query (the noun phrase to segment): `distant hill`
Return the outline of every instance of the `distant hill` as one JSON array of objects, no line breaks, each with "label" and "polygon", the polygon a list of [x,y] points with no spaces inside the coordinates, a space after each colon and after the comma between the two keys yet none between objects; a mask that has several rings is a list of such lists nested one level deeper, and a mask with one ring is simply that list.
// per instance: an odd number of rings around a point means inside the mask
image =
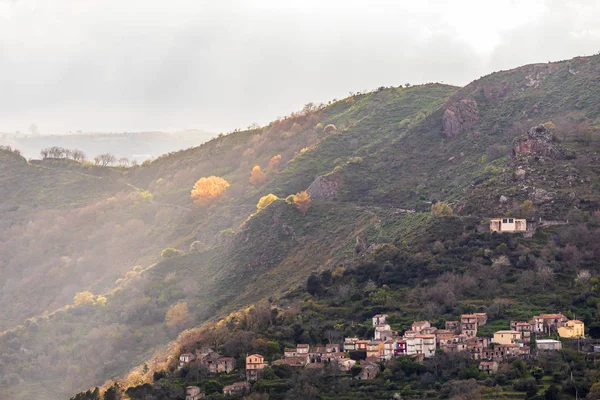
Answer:
[{"label": "distant hill", "polygon": [[[572,283],[580,267],[600,275],[595,259],[596,211],[600,204],[600,119],[600,55],[547,64],[535,64],[492,74],[461,88],[439,84],[383,89],[355,95],[320,107],[309,104],[301,111],[263,127],[220,136],[199,146],[160,156],[150,163],[130,168],[103,167],[51,159],[29,163],[12,152],[0,157],[0,177],[11,185],[11,195],[0,195],[0,206],[12,211],[1,215],[0,248],[0,327],[6,331],[0,338],[0,396],[18,399],[31,397],[41,385],[52,398],[64,397],[112,378],[149,359],[157,348],[170,342],[184,329],[265,300],[277,301],[305,288],[307,278],[314,272],[341,270],[359,293],[368,282],[372,290],[390,291],[394,307],[406,306],[406,319],[421,315],[420,300],[428,302],[427,310],[454,315],[465,309],[490,307],[496,296],[527,302],[527,312],[548,306],[584,313],[590,324],[600,323],[595,313],[596,302],[573,299]],[[526,215],[530,217],[569,220],[572,225],[513,239],[478,231],[487,216]],[[476,272],[483,277],[495,258],[507,254],[513,267],[490,287],[482,282],[463,296],[432,295],[450,272],[459,280]],[[515,288],[522,277],[534,273],[545,262],[559,273],[558,296],[532,300]],[[224,197],[209,207],[199,207],[189,196],[195,181],[215,174],[231,183]],[[165,324],[167,309],[184,301],[190,315],[176,327]],[[303,215],[287,196],[307,190],[313,206]],[[457,217],[432,217],[431,204],[439,201],[448,203]],[[258,213],[256,206],[260,198],[272,192],[280,199]],[[258,165],[265,172],[264,181],[249,182],[251,170]],[[94,301],[73,301],[73,296],[84,289],[92,292]],[[371,307],[367,295],[351,307]],[[357,249],[370,249],[366,259],[354,256]],[[569,237],[570,229],[578,229],[576,244]],[[418,286],[423,295],[410,292]],[[27,214],[18,212],[26,204]]]},{"label": "distant hill", "polygon": [[141,132],[119,133],[84,133],[44,135],[0,134],[0,145],[9,145],[21,151],[26,158],[40,158],[40,149],[56,146],[72,149],[80,149],[85,153],[88,159],[92,159],[99,154],[106,153],[114,154],[118,158],[126,158],[140,162],[150,158],[154,158],[160,155],[199,145],[211,139],[215,134],[197,130],[186,130],[171,133],[165,132]]}]

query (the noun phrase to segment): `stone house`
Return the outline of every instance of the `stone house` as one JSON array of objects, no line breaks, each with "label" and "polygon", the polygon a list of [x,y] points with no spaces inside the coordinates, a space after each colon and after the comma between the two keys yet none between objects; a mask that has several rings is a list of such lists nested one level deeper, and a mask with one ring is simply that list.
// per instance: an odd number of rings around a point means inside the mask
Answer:
[{"label": "stone house", "polygon": [[196,358],[196,363],[203,366],[207,368],[208,372],[212,375],[218,373],[218,363],[221,356],[214,352],[212,352],[200,358]]},{"label": "stone house", "polygon": [[395,357],[407,355],[407,344],[405,340],[397,340],[396,343],[396,347],[394,350],[394,355]]},{"label": "stone house", "polygon": [[208,347],[203,347],[199,349],[196,349],[195,352],[196,358],[201,358],[211,353],[214,353],[214,351],[212,348]]},{"label": "stone house", "polygon": [[220,357],[217,361],[217,372],[220,373],[230,373],[235,370],[236,364],[236,360],[232,357]]},{"label": "stone house", "polygon": [[367,345],[367,358],[370,357],[376,357],[377,359],[381,359],[381,358],[384,354],[384,343],[380,341],[369,341]]},{"label": "stone house", "polygon": [[384,334],[391,335],[392,331],[390,325],[386,324],[379,324],[374,326],[374,340],[382,340],[381,338],[382,334]]},{"label": "stone house", "polygon": [[473,316],[474,314],[477,318],[477,321],[478,327],[485,326],[487,322],[487,314],[485,313],[474,313]]},{"label": "stone house", "polygon": [[411,328],[413,332],[420,333],[423,328],[428,328],[431,326],[429,322],[430,321],[416,321],[412,323],[412,328]]},{"label": "stone house", "polygon": [[580,338],[585,336],[584,329],[584,323],[579,320],[569,320],[563,326],[558,328],[558,333],[560,337],[565,338]]},{"label": "stone house", "polygon": [[310,350],[310,346],[307,344],[298,344],[297,347],[296,351],[298,355],[303,354],[308,354]]},{"label": "stone house", "polygon": [[342,352],[336,352],[334,353],[327,353],[322,357],[322,361],[325,362],[333,362],[336,360],[343,358],[345,358],[346,353]]},{"label": "stone house", "polygon": [[386,320],[388,316],[387,314],[377,314],[372,317],[372,322],[373,326],[376,326],[382,324],[386,324]]},{"label": "stone house", "polygon": [[529,343],[531,340],[531,333],[533,329],[532,325],[528,322],[520,321],[510,321],[510,328],[511,330],[520,332],[521,334],[522,339],[524,343]]},{"label": "stone house", "polygon": [[340,358],[335,360],[335,361],[340,369],[347,372],[351,370],[352,366],[356,365],[356,361],[348,358],[343,357],[345,358]]},{"label": "stone house", "polygon": [[406,355],[411,356],[421,354],[425,357],[431,357],[435,354],[436,348],[436,335],[424,335],[418,334],[415,336],[405,336],[404,340],[406,341],[407,350]]},{"label": "stone house", "polygon": [[530,350],[529,346],[524,346],[514,343],[512,344],[496,344],[493,348],[489,348],[484,349],[483,354],[484,358],[488,360],[498,361],[502,361],[506,359],[515,358],[527,358],[530,354]]},{"label": "stone house", "polygon": [[469,354],[469,357],[474,360],[478,360],[487,358],[485,351],[489,348],[490,344],[490,338],[486,337],[471,337],[466,340],[466,350]]},{"label": "stone house", "polygon": [[198,400],[204,398],[205,396],[203,392],[201,392],[200,388],[196,386],[190,386],[186,387],[186,400]]},{"label": "stone house", "polygon": [[485,372],[489,375],[495,374],[498,370],[498,363],[495,361],[481,361],[479,365],[478,369],[483,372]]},{"label": "stone house", "polygon": [[521,334],[520,332],[511,330],[501,330],[494,333],[493,341],[494,343],[505,344],[517,343],[522,341]]},{"label": "stone house", "polygon": [[559,328],[563,326],[568,320],[564,315],[560,314],[541,314],[533,317],[533,332],[541,334],[557,333]]},{"label": "stone house", "polygon": [[358,340],[356,343],[356,350],[359,351],[367,351],[369,340]]},{"label": "stone house", "polygon": [[438,328],[430,326],[432,327],[428,327],[421,329],[420,334],[435,334],[437,333],[437,329]]},{"label": "stone house", "polygon": [[346,351],[352,351],[356,350],[356,343],[359,339],[355,337],[346,337],[345,339],[344,337],[343,350]]},{"label": "stone house", "polygon": [[515,232],[525,232],[527,229],[527,223],[525,219],[505,218],[495,218],[490,220],[490,231],[495,232],[506,232],[510,233]]},{"label": "stone house", "polygon": [[477,315],[473,314],[462,314],[461,317],[461,322],[460,331],[465,334],[469,337],[473,337],[477,336],[478,320]]},{"label": "stone house", "polygon": [[243,395],[250,392],[250,385],[246,382],[236,382],[231,385],[225,386],[223,389],[223,394],[226,396],[238,396]]},{"label": "stone house", "polygon": [[179,360],[179,366],[177,367],[181,368],[186,364],[187,364],[195,360],[196,358],[195,354],[189,353],[184,353],[180,355]]},{"label": "stone house", "polygon": [[460,328],[460,324],[459,321],[445,321],[445,329],[448,330],[456,331]]},{"label": "stone house", "polygon": [[357,379],[362,380],[370,380],[376,378],[379,372],[380,372],[380,368],[378,364],[373,363],[369,362],[363,362],[361,365],[362,369],[360,373],[357,377]]},{"label": "stone house", "polygon": [[297,354],[296,348],[285,348],[284,351],[284,357],[286,358],[290,357],[294,357],[298,355]]},{"label": "stone house", "polygon": [[387,340],[383,342],[383,357],[385,360],[389,360],[395,356],[395,351],[398,345],[397,340]]},{"label": "stone house", "polygon": [[250,381],[251,380],[257,380],[262,377],[262,373],[264,369],[267,365],[264,361],[264,357],[259,354],[253,354],[246,357],[246,379]]},{"label": "stone house", "polygon": [[326,347],[326,352],[329,353],[336,353],[341,351],[341,347],[340,344],[334,343],[332,344],[328,344],[324,347]]}]

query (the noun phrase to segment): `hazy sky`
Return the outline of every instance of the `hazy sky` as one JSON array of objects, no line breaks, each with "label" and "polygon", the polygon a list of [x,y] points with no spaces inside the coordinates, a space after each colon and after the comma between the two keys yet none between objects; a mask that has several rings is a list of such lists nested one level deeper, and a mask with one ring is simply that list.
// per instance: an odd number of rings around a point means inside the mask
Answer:
[{"label": "hazy sky", "polygon": [[308,101],[319,102],[347,96],[349,92],[385,86],[438,81],[461,85],[488,73],[529,63],[563,59],[600,52],[600,1],[538,0],[493,1],[303,0],[0,0],[0,132],[24,131],[35,122],[42,133],[73,131],[122,131],[195,128],[218,132],[259,122],[263,124],[299,108]]}]

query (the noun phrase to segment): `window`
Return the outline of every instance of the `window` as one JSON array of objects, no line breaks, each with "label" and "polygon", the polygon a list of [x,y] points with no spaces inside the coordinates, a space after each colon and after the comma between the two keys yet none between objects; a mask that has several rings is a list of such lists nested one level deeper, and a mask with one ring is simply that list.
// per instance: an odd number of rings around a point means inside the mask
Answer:
[{"label": "window", "polygon": [[509,223],[514,223],[514,219],[509,219]]},{"label": "window", "polygon": [[503,220],[502,218],[502,223],[508,223],[508,219],[504,218]]}]

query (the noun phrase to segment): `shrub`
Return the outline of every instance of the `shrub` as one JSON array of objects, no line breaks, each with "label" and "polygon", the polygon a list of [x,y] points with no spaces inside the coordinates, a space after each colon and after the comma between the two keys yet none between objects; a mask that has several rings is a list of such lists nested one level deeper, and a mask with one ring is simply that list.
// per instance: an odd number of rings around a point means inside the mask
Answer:
[{"label": "shrub", "polygon": [[170,258],[182,255],[184,254],[183,251],[173,248],[166,248],[161,252],[161,256],[164,258]]},{"label": "shrub", "polygon": [[431,209],[431,213],[436,216],[450,216],[454,213],[453,212],[452,208],[447,204],[442,202],[437,202],[434,204],[432,204]]},{"label": "shrub", "polygon": [[279,198],[277,196],[273,194],[268,194],[268,195],[261,197],[258,203],[257,204],[257,209],[261,210],[265,209],[271,204]]}]

